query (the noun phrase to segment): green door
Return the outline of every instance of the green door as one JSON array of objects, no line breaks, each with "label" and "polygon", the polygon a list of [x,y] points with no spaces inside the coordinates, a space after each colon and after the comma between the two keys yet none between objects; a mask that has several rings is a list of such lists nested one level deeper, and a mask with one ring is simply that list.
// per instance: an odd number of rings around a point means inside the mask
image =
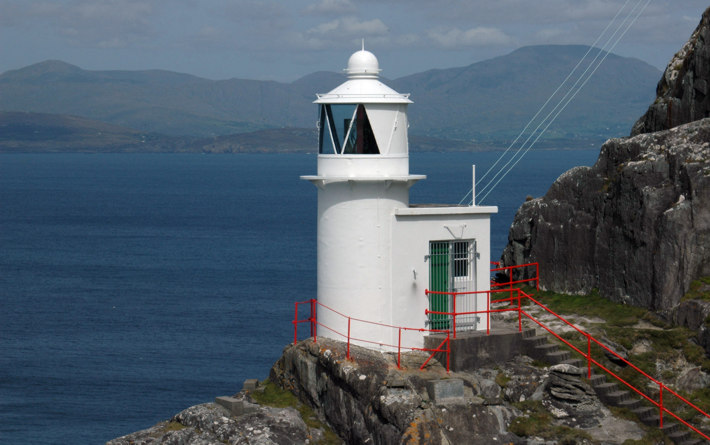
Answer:
[{"label": "green door", "polygon": [[[451,278],[450,269],[450,244],[447,242],[430,242],[430,250],[429,257],[430,261],[429,276],[429,290],[437,292],[450,292],[450,282]],[[431,294],[429,297],[429,308],[431,311],[450,312],[450,297],[446,295]],[[430,314],[430,329],[449,329],[450,323],[449,324],[450,316],[441,314]]]}]

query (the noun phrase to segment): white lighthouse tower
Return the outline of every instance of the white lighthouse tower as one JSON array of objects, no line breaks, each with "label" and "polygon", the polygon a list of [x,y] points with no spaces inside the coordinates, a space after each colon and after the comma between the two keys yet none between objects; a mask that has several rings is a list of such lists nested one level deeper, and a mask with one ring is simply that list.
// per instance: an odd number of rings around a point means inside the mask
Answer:
[{"label": "white lighthouse tower", "polygon": [[[397,330],[394,326],[419,329],[432,326],[424,311],[432,306],[425,293],[426,288],[453,293],[465,280],[469,290],[487,290],[489,285],[489,263],[490,215],[498,210],[494,207],[462,206],[409,206],[409,188],[426,176],[409,174],[407,105],[411,103],[407,95],[396,92],[379,81],[379,63],[375,56],[364,48],[350,57],[346,71],[348,80],[327,94],[319,94],[315,103],[319,105],[319,147],[317,176],[301,176],[318,187],[317,267],[318,335],[344,340],[345,334],[362,346],[385,349],[401,343],[414,348],[422,346],[424,331]],[[486,329],[485,325],[473,318],[472,329]],[[445,252],[447,258],[445,268],[437,258]],[[485,296],[475,305],[480,309],[486,308]]]}]

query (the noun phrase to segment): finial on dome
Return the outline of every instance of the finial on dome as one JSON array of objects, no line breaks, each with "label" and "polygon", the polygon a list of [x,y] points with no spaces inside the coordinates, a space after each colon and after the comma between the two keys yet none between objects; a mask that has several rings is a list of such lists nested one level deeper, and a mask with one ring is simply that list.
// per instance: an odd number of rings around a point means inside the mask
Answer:
[{"label": "finial on dome", "polygon": [[364,49],[364,37],[362,40],[362,49],[352,54],[348,62],[348,66],[345,70],[349,78],[377,78],[380,71],[378,61],[374,54]]}]

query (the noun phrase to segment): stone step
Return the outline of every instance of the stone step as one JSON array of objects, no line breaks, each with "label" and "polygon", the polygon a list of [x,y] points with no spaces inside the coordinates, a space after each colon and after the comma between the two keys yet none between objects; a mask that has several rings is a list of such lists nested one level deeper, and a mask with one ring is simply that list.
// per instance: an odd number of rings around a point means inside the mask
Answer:
[{"label": "stone step", "polygon": [[664,423],[661,429],[662,432],[670,437],[670,435],[680,433],[687,433],[689,438],[690,434],[686,431],[681,431],[679,423],[668,421],[666,421],[666,416],[664,416]]},{"label": "stone step", "polygon": [[705,443],[707,442],[702,439],[695,439],[692,438],[678,442],[674,442],[678,445],[700,445]]},{"label": "stone step", "polygon": [[602,384],[606,382],[606,375],[602,374],[594,373],[593,369],[591,378],[589,380],[591,385],[595,387]]},{"label": "stone step", "polygon": [[593,387],[599,396],[604,395],[614,391],[618,390],[618,386],[616,383],[610,382],[606,382],[593,386]]},{"label": "stone step", "polygon": [[549,363],[556,364],[562,363],[564,361],[569,359],[570,355],[569,351],[559,350],[547,353],[547,360]]},{"label": "stone step", "polygon": [[540,345],[547,344],[547,339],[545,336],[533,335],[528,337],[524,337],[524,342],[528,345],[532,346],[533,347]]},{"label": "stone step", "polygon": [[522,338],[524,339],[528,339],[536,336],[537,334],[536,330],[534,329],[524,329],[522,333]]},{"label": "stone step", "polygon": [[557,345],[549,343],[543,343],[545,344],[536,345],[534,349],[538,352],[542,353],[545,355],[555,352],[559,350],[559,348]]},{"label": "stone step", "polygon": [[604,395],[604,397],[609,403],[614,406],[618,406],[620,403],[630,399],[631,395],[629,391],[621,390],[609,392]]},{"label": "stone step", "polygon": [[658,414],[654,414],[642,417],[640,415],[639,419],[645,424],[649,426],[658,427],[660,423],[660,418]]},{"label": "stone step", "polygon": [[560,362],[563,364],[568,364],[584,370],[584,374],[586,377],[586,364],[581,359],[577,358],[571,358]]},{"label": "stone step", "polygon": [[618,405],[618,407],[622,408],[626,408],[630,410],[633,410],[638,408],[641,407],[641,399],[637,398],[628,398],[627,400],[621,401]]}]

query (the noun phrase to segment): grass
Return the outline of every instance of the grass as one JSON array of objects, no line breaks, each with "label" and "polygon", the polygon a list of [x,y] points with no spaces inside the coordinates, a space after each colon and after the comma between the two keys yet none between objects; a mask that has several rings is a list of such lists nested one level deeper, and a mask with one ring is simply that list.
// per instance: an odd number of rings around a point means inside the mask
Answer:
[{"label": "grass", "polygon": [[681,301],[694,300],[710,301],[710,276],[706,276],[693,281],[690,285],[689,291],[682,297]]},{"label": "grass", "polygon": [[[616,303],[599,296],[597,292],[587,295],[568,295],[549,292],[535,292],[535,298],[550,309],[566,318],[572,318],[576,316],[595,317],[605,320],[604,323],[592,325],[583,329],[597,339],[606,338],[629,351],[629,362],[659,381],[670,382],[677,376],[672,369],[661,370],[657,368],[657,363],[672,363],[682,356],[689,363],[700,367],[704,372],[710,372],[710,359],[704,349],[695,342],[696,332],[686,328],[670,326],[646,309]],[[606,367],[612,370],[628,383],[642,390],[656,401],[658,397],[658,392],[647,378],[630,366],[621,366],[614,364],[606,357],[602,348],[592,343],[592,356]],[[703,416],[666,391],[664,395],[664,405],[683,418],[696,424]],[[705,277],[693,282],[690,290],[683,299],[696,299],[710,301],[710,277]],[[710,408],[710,388],[703,388],[690,393],[679,392],[680,395],[706,411]],[[587,350],[586,338],[577,332],[568,332],[560,336],[584,352]],[[642,441],[627,441],[627,445],[638,443],[662,443],[663,436],[652,429]],[[645,342],[649,345],[648,352],[631,354],[631,349],[641,342]],[[529,419],[520,419],[516,424],[521,431],[531,428]],[[651,324],[652,328],[646,329],[636,327],[641,320]],[[619,383],[620,389],[628,389],[623,383]],[[544,416],[538,416],[540,421],[544,423]],[[710,317],[705,323],[710,327]]]},{"label": "grass", "polygon": [[615,303],[601,296],[595,291],[588,295],[570,295],[562,294],[546,291],[536,291],[536,299],[556,313],[572,314],[589,317],[598,317],[603,319],[609,324],[616,326],[631,326],[637,323],[640,319],[651,318],[646,309]]},{"label": "grass", "polygon": [[554,439],[560,444],[576,444],[585,439],[591,442],[592,438],[588,433],[567,426],[554,425],[552,416],[540,401],[534,401],[529,400],[516,403],[513,405],[522,411],[523,415],[514,419],[509,427],[509,431],[519,436],[526,437],[541,437],[545,439]]},{"label": "grass", "polygon": [[314,443],[324,445],[330,445],[341,444],[342,440],[326,425],[320,421],[313,410],[308,406],[299,401],[295,395],[289,391],[283,389],[268,379],[261,383],[261,388],[249,394],[258,404],[279,408],[293,407],[297,410],[308,427],[323,430],[323,440]]},{"label": "grass", "polygon": [[503,388],[507,387],[507,386],[511,379],[512,378],[501,371],[499,371],[495,378],[495,381],[499,386]]}]

